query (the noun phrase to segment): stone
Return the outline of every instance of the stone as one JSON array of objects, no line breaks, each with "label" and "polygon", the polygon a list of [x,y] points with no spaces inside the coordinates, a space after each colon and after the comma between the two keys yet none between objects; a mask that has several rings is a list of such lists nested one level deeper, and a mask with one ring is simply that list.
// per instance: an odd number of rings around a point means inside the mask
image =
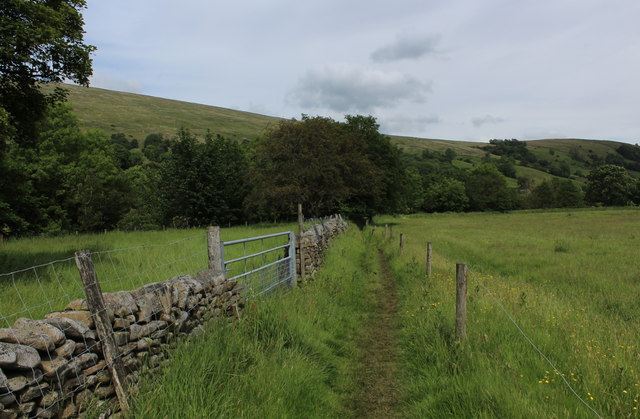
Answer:
[{"label": "stone", "polygon": [[63,379],[69,371],[68,364],[69,366],[69,360],[59,357],[57,357],[50,360],[42,360],[40,364],[44,373],[48,377],[52,377],[56,376],[60,379]]},{"label": "stone", "polygon": [[105,369],[106,370],[102,370],[96,374],[96,379],[97,377],[98,382],[103,384],[108,383],[111,381],[111,377],[110,372]]},{"label": "stone", "polygon": [[89,404],[93,397],[93,392],[89,389],[85,389],[77,394],[76,397],[76,402],[77,406],[81,407],[85,407]]},{"label": "stone", "polygon": [[[0,365],[4,369],[30,370],[37,367],[41,360],[40,356],[36,349],[24,345],[0,342],[0,359],[5,360]],[[6,355],[6,353],[10,353],[13,355]],[[11,362],[7,362],[10,360],[14,360]]]},{"label": "stone", "polygon": [[115,316],[122,317],[136,313],[138,310],[138,306],[134,297],[130,291],[120,291],[116,292],[103,294],[105,304],[108,308],[112,309]]},{"label": "stone", "polygon": [[32,412],[34,411],[36,407],[36,403],[34,402],[26,402],[28,403],[23,403],[18,405],[18,410],[21,415],[27,416]]},{"label": "stone", "polygon": [[18,412],[11,410],[4,410],[0,411],[0,418],[3,419],[17,419],[18,417]]},{"label": "stone", "polygon": [[46,352],[54,351],[55,347],[54,339],[45,333],[29,331],[28,330],[7,328],[0,328],[0,342],[19,344],[29,346],[39,351]]},{"label": "stone", "polygon": [[44,322],[57,328],[63,332],[67,338],[82,340],[85,339],[95,339],[96,337],[95,332],[92,330],[85,324],[67,317],[54,317],[41,320]]},{"label": "stone", "polygon": [[28,402],[33,400],[42,396],[45,391],[49,388],[49,384],[43,383],[37,386],[29,387],[26,391],[21,394],[19,398],[21,403]]},{"label": "stone", "polygon": [[18,403],[18,401],[14,394],[15,393],[6,393],[1,395],[0,396],[0,404],[4,405],[5,407]]},{"label": "stone", "polygon": [[205,290],[207,290],[219,285],[226,281],[226,277],[225,273],[213,270],[204,270],[196,273],[195,279],[200,282]]},{"label": "stone", "polygon": [[135,324],[130,327],[130,340],[134,341],[144,337],[150,336],[154,332],[158,330],[167,326],[167,322],[157,320],[144,324]]},{"label": "stone", "polygon": [[151,345],[151,343],[150,345],[151,339],[149,338],[143,338],[139,340],[138,340],[136,344],[137,345],[136,349],[138,350],[136,351],[145,351],[149,349]]},{"label": "stone", "polygon": [[1,368],[0,371],[0,393],[2,393],[7,390],[9,385],[8,383],[8,379],[2,370]]},{"label": "stone", "polygon": [[89,310],[88,305],[86,299],[76,299],[69,302],[65,308],[65,311],[87,311]]},{"label": "stone", "polygon": [[28,384],[28,380],[25,376],[18,375],[18,376],[8,379],[8,388],[10,391],[15,393],[20,391],[24,389]]},{"label": "stone", "polygon": [[76,404],[71,401],[69,401],[65,406],[61,414],[61,419],[67,419],[69,418],[76,417],[78,412],[78,408],[77,408]]},{"label": "stone", "polygon": [[90,329],[94,329],[94,324],[93,319],[89,311],[79,311],[74,311],[54,312],[46,314],[45,317],[47,319],[51,319],[60,317],[67,318],[77,321],[85,326]]},{"label": "stone", "polygon": [[57,403],[59,397],[59,393],[55,391],[52,391],[44,395],[40,402],[40,406],[45,409],[52,406]]},{"label": "stone", "polygon": [[117,346],[122,346],[128,343],[129,341],[129,332],[125,331],[117,331],[119,332],[114,332],[114,339]]},{"label": "stone", "polygon": [[132,323],[132,321],[128,319],[117,317],[114,319],[113,326],[114,330],[122,330],[128,328]]},{"label": "stone", "polygon": [[158,296],[165,291],[166,285],[157,281],[156,283],[151,283],[132,291],[131,294],[135,299],[138,306],[139,310],[136,314],[137,321],[143,322],[147,322],[152,320],[155,314],[163,311],[163,306]]},{"label": "stone", "polygon": [[59,405],[57,404],[47,408],[40,408],[38,409],[36,417],[46,419],[56,418],[59,412]]},{"label": "stone", "polygon": [[105,360],[101,360],[93,366],[85,369],[84,371],[83,369],[83,374],[86,376],[94,374],[103,369],[106,368],[106,362]]},{"label": "stone", "polygon": [[12,328],[16,329],[20,329],[30,331],[43,333],[49,336],[53,341],[55,346],[58,346],[64,343],[65,339],[65,335],[57,328],[42,321],[36,321],[25,318],[18,318],[13,324]]},{"label": "stone", "polygon": [[55,353],[58,357],[69,358],[72,356],[75,351],[77,344],[75,341],[71,340],[67,340],[64,345],[61,346],[55,349]]},{"label": "stone", "polygon": [[94,353],[85,353],[73,359],[69,363],[69,367],[70,371],[76,375],[74,376],[80,376],[82,373],[82,371],[97,364],[98,360],[98,355]]},{"label": "stone", "polygon": [[76,392],[82,389],[86,388],[86,378],[82,375],[69,379],[68,377],[65,381],[62,390],[62,394],[68,395]]},{"label": "stone", "polygon": [[111,385],[107,385],[109,386],[100,386],[95,389],[94,394],[94,395],[100,399],[105,399],[109,398],[115,394],[115,388]]}]

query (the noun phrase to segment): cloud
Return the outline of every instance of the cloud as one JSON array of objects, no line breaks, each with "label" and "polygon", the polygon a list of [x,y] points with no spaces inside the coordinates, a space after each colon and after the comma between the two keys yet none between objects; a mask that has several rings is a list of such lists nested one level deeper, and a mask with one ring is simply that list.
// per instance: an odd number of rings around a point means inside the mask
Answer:
[{"label": "cloud", "polygon": [[431,91],[431,81],[422,81],[409,75],[393,72],[386,72],[345,65],[338,65],[311,71],[299,79],[297,86],[290,93],[288,99],[295,104],[307,108],[324,108],[339,112],[355,111],[370,112],[376,108],[388,108],[393,107],[400,102],[407,101],[420,103],[424,102]]},{"label": "cloud", "polygon": [[503,118],[490,115],[489,116],[488,114],[483,117],[476,117],[472,119],[472,122],[475,127],[479,127],[485,124],[496,124],[501,123],[505,121]]},{"label": "cloud", "polygon": [[394,43],[379,48],[371,54],[371,60],[378,62],[383,62],[396,61],[406,59],[417,59],[428,54],[438,54],[439,52],[436,48],[440,41],[440,36],[436,35],[431,36],[409,37],[399,37]]},{"label": "cloud", "polygon": [[132,79],[121,79],[112,77],[99,73],[98,73],[91,77],[90,82],[91,87],[96,87],[111,90],[133,93],[143,93],[142,83],[140,81]]}]

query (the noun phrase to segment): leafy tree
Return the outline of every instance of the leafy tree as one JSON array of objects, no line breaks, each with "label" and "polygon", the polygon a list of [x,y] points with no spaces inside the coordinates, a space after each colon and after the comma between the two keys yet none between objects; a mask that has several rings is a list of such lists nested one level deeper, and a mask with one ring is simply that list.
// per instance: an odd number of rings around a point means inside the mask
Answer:
[{"label": "leafy tree", "polygon": [[427,187],[424,196],[423,209],[428,212],[441,212],[454,211],[456,212],[463,211],[467,208],[469,200],[466,194],[464,183],[458,180],[444,177],[436,180]]},{"label": "leafy tree", "polygon": [[496,164],[497,169],[501,172],[504,176],[512,178],[516,178],[515,160],[511,157],[506,155],[502,155],[498,160]]},{"label": "leafy tree", "polygon": [[469,199],[469,207],[471,210],[482,211],[491,210],[504,211],[514,209],[518,206],[518,199],[515,192],[507,187],[506,178],[497,169],[494,165],[486,163],[475,168],[468,174],[468,178],[465,184],[466,192]]},{"label": "leafy tree", "polygon": [[133,192],[131,199],[131,205],[129,209],[118,222],[118,228],[125,230],[148,230],[158,228],[162,225],[162,202],[159,192],[161,183],[160,172],[154,165],[135,165],[126,171],[124,175]]},{"label": "leafy tree", "polygon": [[602,165],[592,170],[587,177],[588,182],[586,192],[585,199],[588,203],[596,205],[615,206],[621,206],[628,205],[633,202],[635,191],[637,187],[637,183],[627,172],[623,167],[612,165]]},{"label": "leafy tree", "polygon": [[572,208],[582,206],[582,194],[575,184],[569,180],[554,179],[544,181],[532,189],[531,193],[527,198],[527,203],[530,208]]},{"label": "leafy tree", "polygon": [[151,161],[156,162],[162,161],[169,151],[171,145],[171,141],[164,138],[162,134],[149,134],[145,139],[144,146],[142,151],[147,158]]},{"label": "leafy tree", "polygon": [[10,116],[10,123],[15,129],[19,140],[25,143],[34,139],[34,123],[42,117],[49,103],[63,99],[64,93],[58,89],[47,95],[41,91],[38,84],[50,82],[58,83],[68,80],[87,86],[92,72],[90,54],[96,47],[84,44],[83,18],[80,10],[87,6],[85,0],[65,0],[47,1],[25,0],[5,0],[0,7],[0,108]]},{"label": "leafy tree", "polygon": [[[291,217],[296,211],[296,203],[303,203],[306,215],[319,216],[339,211],[360,219],[374,214],[384,206],[397,204],[384,202],[385,197],[393,197],[396,192],[388,187],[393,180],[401,177],[394,166],[400,159],[395,155],[386,155],[390,150],[385,139],[376,135],[377,127],[371,124],[371,120],[353,119],[346,124],[337,122],[329,118],[317,117],[310,118],[304,115],[302,120],[281,121],[256,143],[254,167],[252,173],[252,190],[246,202],[248,209],[259,217]],[[386,173],[393,179],[383,179]]]},{"label": "leafy tree", "polygon": [[221,224],[236,222],[243,217],[242,206],[247,189],[245,179],[247,164],[242,148],[235,141],[218,136],[207,135],[203,144],[187,130],[182,129],[178,135],[178,139],[172,146],[170,153],[161,165],[160,178],[160,188],[164,218],[165,222],[170,222],[174,219],[182,219],[191,226]]}]

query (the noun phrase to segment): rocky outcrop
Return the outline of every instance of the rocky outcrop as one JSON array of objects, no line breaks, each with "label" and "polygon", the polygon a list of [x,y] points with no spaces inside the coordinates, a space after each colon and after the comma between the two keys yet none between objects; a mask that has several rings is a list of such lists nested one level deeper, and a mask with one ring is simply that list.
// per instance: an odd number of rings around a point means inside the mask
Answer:
[{"label": "rocky outcrop", "polygon": [[[15,418],[23,417],[66,418],[82,415],[89,403],[112,404],[116,409],[115,392],[101,347],[96,335],[94,323],[85,300],[80,298],[69,303],[64,311],[47,314],[45,320],[18,319],[11,328],[0,329],[0,417]],[[244,306],[241,284],[226,280],[224,273],[207,270],[194,275],[182,275],[165,281],[145,285],[135,290],[103,294],[107,312],[124,365],[127,383],[135,383],[141,370],[159,368],[165,361],[166,349],[202,326],[206,321],[216,318],[227,318],[239,315]]]}]

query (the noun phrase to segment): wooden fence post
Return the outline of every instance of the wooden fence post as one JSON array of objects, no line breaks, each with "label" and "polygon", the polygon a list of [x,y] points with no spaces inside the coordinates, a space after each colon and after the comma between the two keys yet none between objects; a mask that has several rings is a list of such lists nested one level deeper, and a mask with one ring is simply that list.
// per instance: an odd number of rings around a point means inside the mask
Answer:
[{"label": "wooden fence post", "polygon": [[426,274],[427,276],[431,276],[432,268],[431,270],[432,260],[432,243],[428,241],[427,246],[426,266]]},{"label": "wooden fence post", "polygon": [[96,326],[96,332],[101,343],[103,355],[111,374],[112,380],[120,406],[123,411],[129,411],[129,406],[126,393],[124,377],[125,377],[123,363],[114,336],[109,317],[107,314],[102,293],[98,282],[96,273],[89,252],[85,251],[79,251],[75,253],[75,261],[80,273],[80,276],[83,282],[88,307]]},{"label": "wooden fence post", "polygon": [[399,252],[401,255],[404,247],[404,234],[402,233],[400,233],[399,238]]},{"label": "wooden fence post", "polygon": [[462,342],[465,340],[466,336],[467,292],[467,268],[466,264],[456,264],[456,336],[458,341]]},{"label": "wooden fence post", "polygon": [[388,226],[389,228],[388,224],[385,224],[384,237],[385,240],[388,236]]},{"label": "wooden fence post", "polygon": [[300,278],[301,282],[305,282],[305,260],[302,240],[302,236],[304,232],[304,224],[302,208],[302,204],[298,202],[298,240],[299,258],[300,274]]},{"label": "wooden fence post", "polygon": [[208,265],[209,269],[220,272],[224,272],[224,265],[223,260],[224,256],[222,244],[220,237],[220,226],[210,226],[207,230]]}]

